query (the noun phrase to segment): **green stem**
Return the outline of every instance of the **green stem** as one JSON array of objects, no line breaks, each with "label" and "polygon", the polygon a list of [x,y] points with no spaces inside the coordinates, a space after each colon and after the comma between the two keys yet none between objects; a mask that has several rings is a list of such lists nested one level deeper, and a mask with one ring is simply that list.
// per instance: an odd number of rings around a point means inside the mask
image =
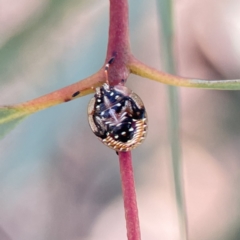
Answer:
[{"label": "green stem", "polygon": [[224,80],[212,80],[194,79],[181,77],[171,74],[166,73],[153,68],[143,63],[137,59],[132,55],[130,55],[128,60],[127,65],[130,70],[131,73],[162,83],[166,84],[180,87],[201,88],[205,89],[224,90],[240,90],[240,79]]},{"label": "green stem", "polygon": [[187,229],[187,216],[185,204],[184,191],[184,183],[182,173],[183,175],[183,165],[181,155],[181,149],[179,129],[180,116],[179,111],[179,104],[178,89],[175,87],[169,86],[167,87],[168,93],[168,98],[169,102],[168,106],[169,132],[169,138],[171,146],[171,153],[172,167],[175,193],[178,215],[179,225],[179,229],[181,240],[188,240]]},{"label": "green stem", "polygon": [[[176,202],[178,214],[179,225],[179,229],[181,240],[188,240],[187,231],[187,216],[185,207],[184,194],[183,180],[182,173],[183,171],[181,155],[181,148],[179,132],[179,124],[180,120],[179,109],[179,104],[178,89],[172,86],[168,86],[167,89],[168,90],[169,106],[168,116],[169,122],[169,138],[171,146],[171,156],[173,171],[173,175],[175,191]],[[175,68],[173,48],[173,37],[174,33],[173,18],[173,2],[170,0],[163,0],[157,1],[158,5],[160,20],[162,28],[161,36],[162,38],[162,47],[164,63],[164,67],[166,71],[172,74],[175,74]]]}]

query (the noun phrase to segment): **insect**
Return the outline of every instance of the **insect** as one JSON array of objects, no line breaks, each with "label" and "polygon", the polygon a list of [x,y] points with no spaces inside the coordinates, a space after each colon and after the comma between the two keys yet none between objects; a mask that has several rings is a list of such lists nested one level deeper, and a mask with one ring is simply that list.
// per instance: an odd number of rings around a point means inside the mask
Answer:
[{"label": "insect", "polygon": [[107,64],[105,70],[107,83],[104,83],[100,88],[96,88],[96,92],[94,96],[90,101],[88,107],[88,118],[90,126],[94,134],[105,144],[116,151],[130,151],[139,145],[145,138],[147,130],[147,114],[143,103],[139,96],[126,87],[121,85],[113,86],[109,86],[107,76],[107,71],[109,64]]}]

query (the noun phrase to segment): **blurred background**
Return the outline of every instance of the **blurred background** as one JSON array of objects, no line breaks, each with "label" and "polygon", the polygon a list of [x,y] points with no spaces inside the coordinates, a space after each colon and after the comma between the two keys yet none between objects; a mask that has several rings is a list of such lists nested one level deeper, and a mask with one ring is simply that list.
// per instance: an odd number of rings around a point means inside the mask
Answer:
[{"label": "blurred background", "polygon": [[[45,110],[30,116],[0,142],[0,240],[111,240],[126,239],[124,214],[117,155],[107,148],[92,134],[87,121],[87,105],[91,95],[83,98]],[[73,83],[88,76],[98,70],[104,63],[107,44],[109,5],[109,1],[57,0],[0,0],[0,105],[16,104],[35,98]],[[240,96],[238,91],[216,91],[180,88],[181,121],[181,137],[184,166],[184,176],[190,240],[240,240],[240,193],[239,189],[240,173],[240,115],[239,106]],[[227,79],[240,78],[240,33],[239,0],[175,0],[174,11],[176,28],[175,45],[178,74],[182,76],[207,79]],[[142,239],[159,240],[178,240],[178,229],[167,133],[167,93],[165,85],[132,75],[126,85],[143,98],[149,117],[149,133],[144,143],[133,152],[134,165],[142,235]],[[156,0],[129,0],[130,10],[130,33],[132,50],[136,57],[151,66],[161,69],[161,54]]]}]

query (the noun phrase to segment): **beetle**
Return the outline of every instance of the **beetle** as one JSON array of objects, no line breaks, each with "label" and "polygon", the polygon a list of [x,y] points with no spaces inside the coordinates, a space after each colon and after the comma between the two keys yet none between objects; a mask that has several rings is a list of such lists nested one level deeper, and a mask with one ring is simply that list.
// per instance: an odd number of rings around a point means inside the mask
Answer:
[{"label": "beetle", "polygon": [[133,92],[133,91],[122,85],[110,86],[105,82],[101,87],[97,88],[94,97],[90,101],[88,107],[88,118],[90,126],[94,134],[105,144],[116,151],[130,151],[139,145],[145,138],[147,130],[147,114],[143,103],[139,96]]}]

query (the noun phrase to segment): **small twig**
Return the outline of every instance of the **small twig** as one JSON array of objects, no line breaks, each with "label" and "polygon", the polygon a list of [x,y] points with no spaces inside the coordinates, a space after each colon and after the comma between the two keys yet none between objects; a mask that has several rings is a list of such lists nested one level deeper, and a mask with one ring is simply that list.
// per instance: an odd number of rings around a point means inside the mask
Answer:
[{"label": "small twig", "polygon": [[130,53],[129,31],[128,14],[128,0],[110,0],[110,18],[109,35],[107,53],[105,63],[107,63],[114,56],[114,61],[110,68],[108,72],[109,74],[109,84],[113,86],[121,83],[123,79],[126,80],[129,75],[129,70],[126,64],[128,60]]},{"label": "small twig", "polygon": [[[111,63],[111,68],[108,69],[108,81],[110,85],[115,85],[123,83],[127,79],[130,72],[127,66],[127,62],[129,61],[130,51],[129,37],[128,14],[128,0],[110,0],[110,16],[109,37],[107,54],[105,62],[108,63],[114,56],[114,62]],[[138,213],[135,189],[134,178],[132,163],[131,152],[119,152],[119,159],[121,179],[125,213],[127,233],[128,240],[141,240],[140,231]]]},{"label": "small twig", "polygon": [[[78,82],[68,86],[45,95],[29,101],[19,104],[7,106],[0,106],[0,124],[16,119],[20,117],[26,116],[41,110],[57,105],[61,103],[67,102],[89,94],[93,92],[96,87],[102,85],[105,80],[104,68],[101,68],[98,72]],[[4,114],[2,113],[9,111],[9,114]]]},{"label": "small twig", "polygon": [[136,197],[134,179],[133,169],[132,162],[131,152],[119,152],[119,159],[120,169],[122,188],[124,203],[125,215],[128,240],[140,240],[141,238],[139,223],[138,212]]},{"label": "small twig", "polygon": [[197,88],[209,89],[220,90],[240,90],[240,79],[226,80],[212,80],[194,79],[182,77],[166,73],[158,70],[143,63],[137,59],[132,55],[133,56],[129,56],[129,60],[127,64],[129,68],[131,73],[150,79],[158,82],[170,85],[182,87]]}]

